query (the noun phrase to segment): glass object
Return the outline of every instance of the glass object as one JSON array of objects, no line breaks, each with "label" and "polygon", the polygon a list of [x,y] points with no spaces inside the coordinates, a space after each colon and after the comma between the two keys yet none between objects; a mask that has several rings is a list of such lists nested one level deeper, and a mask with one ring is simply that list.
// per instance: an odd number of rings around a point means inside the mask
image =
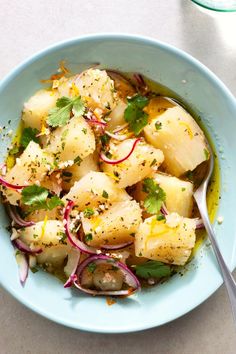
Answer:
[{"label": "glass object", "polygon": [[207,9],[224,12],[231,12],[236,11],[236,0],[191,0],[195,3]]}]

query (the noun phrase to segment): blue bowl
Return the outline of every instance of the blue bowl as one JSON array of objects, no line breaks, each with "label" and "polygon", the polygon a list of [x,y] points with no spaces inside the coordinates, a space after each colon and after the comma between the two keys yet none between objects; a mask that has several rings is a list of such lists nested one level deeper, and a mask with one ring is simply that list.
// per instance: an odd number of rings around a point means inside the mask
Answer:
[{"label": "blue bowl", "polygon": [[[236,129],[236,102],[233,96],[220,80],[202,64],[184,52],[166,44],[145,37],[115,34],[85,36],[57,44],[35,55],[13,70],[0,84],[0,126],[7,126],[9,120],[10,126],[15,132],[18,124],[23,104],[35,91],[41,87],[40,80],[49,77],[56,69],[61,59],[65,60],[75,72],[85,68],[90,63],[100,62],[103,67],[129,72],[139,72],[168,87],[182,97],[200,116],[215,145],[220,160],[221,174],[221,198],[217,215],[225,217],[222,225],[214,224],[220,248],[231,271],[236,266],[235,241],[236,222],[235,213],[236,187],[235,181],[236,169],[235,157],[236,145],[235,133]],[[222,282],[218,267],[210,247],[203,246],[188,267],[188,271],[183,276],[175,275],[168,282],[125,299],[118,300],[113,306],[108,306],[104,298],[90,297],[73,290],[63,288],[62,283],[56,278],[44,272],[31,273],[24,288],[20,284],[18,278],[18,270],[6,227],[9,222],[1,205],[0,222],[1,226],[0,247],[0,281],[3,287],[22,303],[36,312],[54,321],[70,327],[94,332],[117,333],[137,331],[161,325],[182,316],[197,306],[215,292]],[[7,138],[1,140],[1,160],[6,155]]]}]

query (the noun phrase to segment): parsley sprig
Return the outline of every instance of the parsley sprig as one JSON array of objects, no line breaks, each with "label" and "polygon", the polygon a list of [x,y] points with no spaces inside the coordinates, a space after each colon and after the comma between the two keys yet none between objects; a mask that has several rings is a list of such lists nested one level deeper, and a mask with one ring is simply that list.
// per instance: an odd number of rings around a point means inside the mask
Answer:
[{"label": "parsley sprig", "polygon": [[50,110],[49,113],[47,121],[48,125],[52,126],[53,127],[60,127],[64,126],[69,120],[72,109],[74,114],[75,115],[79,116],[83,114],[85,110],[85,107],[83,102],[80,96],[79,97],[71,98],[64,96],[56,100],[56,107]]},{"label": "parsley sprig", "polygon": [[21,193],[22,195],[22,203],[30,207],[30,211],[38,210],[40,209],[51,210],[58,206],[60,206],[64,205],[64,204],[61,199],[57,196],[49,196],[49,191],[45,188],[40,186],[34,185],[24,187]]},{"label": "parsley sprig", "polygon": [[171,275],[171,268],[170,266],[158,261],[150,260],[146,262],[146,263],[138,265],[135,266],[135,271],[137,276],[147,279],[151,277],[158,278],[166,277]]},{"label": "parsley sprig", "polygon": [[147,97],[139,95],[135,95],[134,97],[128,98],[127,99],[128,104],[124,114],[125,121],[129,124],[129,128],[133,131],[136,136],[138,136],[144,127],[147,125],[148,121],[148,114],[143,111],[143,108],[147,105],[149,101]]},{"label": "parsley sprig", "polygon": [[156,214],[160,211],[162,204],[165,200],[166,199],[166,195],[163,189],[151,178],[145,178],[143,184],[143,191],[148,194],[147,195],[144,201],[144,206],[149,214]]}]

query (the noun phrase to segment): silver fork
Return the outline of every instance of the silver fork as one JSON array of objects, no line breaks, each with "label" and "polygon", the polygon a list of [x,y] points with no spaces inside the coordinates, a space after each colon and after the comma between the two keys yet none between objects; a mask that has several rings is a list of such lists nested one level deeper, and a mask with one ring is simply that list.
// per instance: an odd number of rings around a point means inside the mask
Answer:
[{"label": "silver fork", "polygon": [[215,234],[210,222],[207,208],[206,199],[207,188],[209,183],[210,178],[212,174],[214,166],[214,161],[213,152],[209,144],[210,155],[210,159],[208,171],[204,179],[201,184],[195,192],[194,197],[196,202],[209,238],[220,268],[223,279],[228,292],[229,297],[231,304],[233,316],[236,323],[236,283],[232,275],[225,262],[221,252],[218,245]]}]

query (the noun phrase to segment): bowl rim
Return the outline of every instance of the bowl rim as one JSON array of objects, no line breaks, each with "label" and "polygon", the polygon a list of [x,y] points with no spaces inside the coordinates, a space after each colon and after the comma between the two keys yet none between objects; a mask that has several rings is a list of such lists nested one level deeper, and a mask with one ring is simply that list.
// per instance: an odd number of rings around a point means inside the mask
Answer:
[{"label": "bowl rim", "polygon": [[[35,62],[41,58],[61,48],[65,48],[75,44],[91,41],[94,42],[104,40],[120,41],[121,40],[129,42],[130,41],[159,47],[170,53],[174,53],[183,59],[192,63],[201,71],[206,74],[209,78],[228,98],[236,111],[236,100],[234,96],[222,81],[214,73],[198,60],[183,50],[162,41],[157,40],[153,38],[141,35],[115,32],[116,33],[108,33],[104,33],[88,34],[57,42],[41,50],[30,56],[13,68],[0,82],[0,95],[9,82],[13,80],[17,76],[29,65]],[[52,321],[70,328],[79,329],[79,330],[100,333],[124,333],[135,332],[161,326],[185,315],[205,301],[222,285],[223,281],[221,278],[215,282],[215,286],[210,288],[208,292],[202,296],[199,296],[195,302],[189,306],[186,306],[185,311],[171,316],[164,322],[157,324],[152,323],[148,324],[137,323],[129,328],[115,329],[99,328],[94,324],[92,326],[80,326],[79,323],[75,325],[69,321],[47,313],[27,300],[16,291],[2,282],[0,277],[0,284],[5,290],[22,304],[36,313]],[[231,272],[236,266],[236,258],[235,261],[228,265]]]}]

